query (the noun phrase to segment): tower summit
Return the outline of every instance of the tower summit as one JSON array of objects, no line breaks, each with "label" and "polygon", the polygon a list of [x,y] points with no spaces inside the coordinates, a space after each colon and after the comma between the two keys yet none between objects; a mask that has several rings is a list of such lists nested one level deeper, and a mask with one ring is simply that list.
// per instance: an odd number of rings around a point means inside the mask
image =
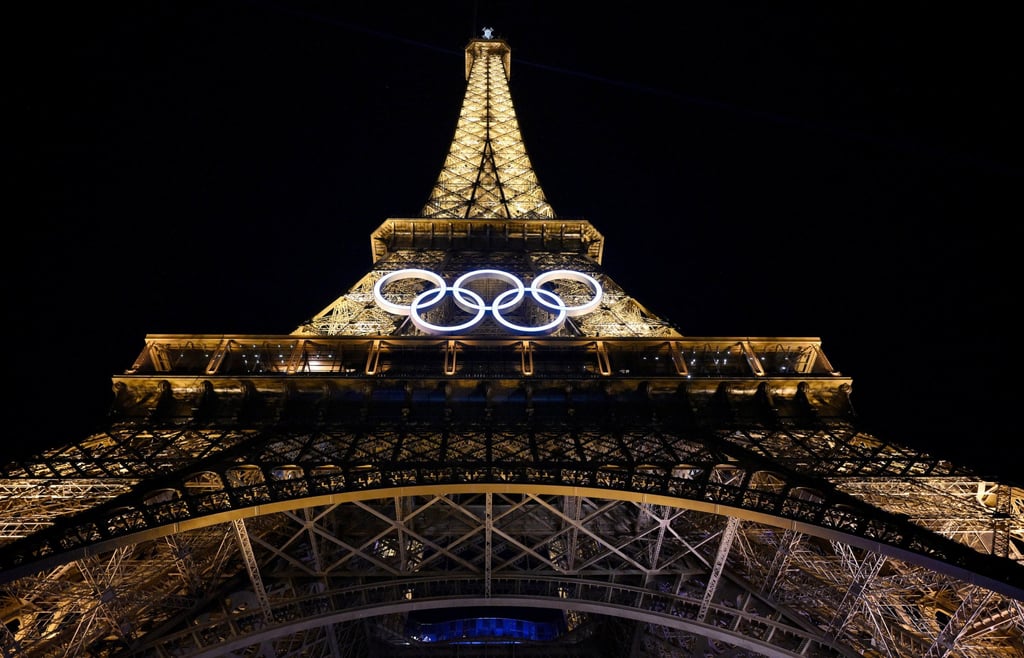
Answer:
[{"label": "tower summit", "polygon": [[510,50],[505,40],[485,38],[472,40],[466,49],[466,72],[467,88],[453,141],[439,177],[422,212],[423,217],[438,219],[502,218],[507,219],[554,219],[555,215],[541,188],[526,152],[517,121],[508,84],[511,64]]},{"label": "tower summit", "polygon": [[1021,490],[862,431],[848,401],[852,381],[831,366],[817,337],[688,337],[624,291],[603,269],[603,237],[588,221],[559,219],[545,198],[524,147],[509,92],[510,46],[486,35],[466,46],[466,92],[451,147],[420,217],[387,219],[371,233],[370,269],[350,289],[287,335],[150,334],[131,367],[114,377],[111,413],[100,431],[0,469],[0,590],[3,596],[0,644],[6,656],[525,656],[1019,656],[1024,625],[1024,497]]}]

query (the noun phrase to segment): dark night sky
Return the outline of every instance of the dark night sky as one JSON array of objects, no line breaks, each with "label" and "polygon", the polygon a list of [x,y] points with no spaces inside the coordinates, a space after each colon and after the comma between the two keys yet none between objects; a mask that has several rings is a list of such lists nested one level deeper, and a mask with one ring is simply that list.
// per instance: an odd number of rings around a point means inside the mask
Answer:
[{"label": "dark night sky", "polygon": [[541,183],[558,215],[588,219],[606,238],[604,270],[638,300],[691,336],[815,336],[838,370],[854,378],[854,402],[865,427],[881,436],[1017,479],[1022,456],[1017,365],[1021,204],[1020,55],[1014,22],[993,3],[633,3],[599,11],[595,3],[477,2],[362,3],[238,1],[38,4],[7,20],[11,55],[4,97],[14,143],[4,276],[9,351],[7,415],[16,421],[2,441],[12,456],[86,434],[104,416],[112,375],[130,366],[148,333],[288,333],[350,287],[370,266],[369,234],[386,218],[418,215],[447,153],[464,90],[463,48],[487,24],[512,46],[512,92],[525,143]]}]

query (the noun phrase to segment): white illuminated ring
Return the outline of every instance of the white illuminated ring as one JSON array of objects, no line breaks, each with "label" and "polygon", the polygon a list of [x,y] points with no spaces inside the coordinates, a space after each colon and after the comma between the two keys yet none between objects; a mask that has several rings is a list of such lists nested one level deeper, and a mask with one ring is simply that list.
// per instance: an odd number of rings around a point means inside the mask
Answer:
[{"label": "white illuminated ring", "polygon": [[[504,297],[516,291],[511,290],[503,292],[495,298],[492,310],[492,315],[498,323],[514,332],[520,333],[539,334],[552,333],[562,326],[567,316],[566,307],[560,298],[554,292],[530,286],[529,290],[533,298],[547,308],[556,311],[555,318],[549,323],[535,327],[527,327],[509,322],[503,316],[500,311],[502,301]],[[552,298],[555,303],[551,304],[541,301],[544,296]]]},{"label": "white illuminated ring", "polygon": [[[431,324],[421,317],[421,308],[425,311],[437,304],[444,297],[445,289],[432,289],[422,293],[415,298],[410,308],[409,316],[416,327],[429,334],[457,333],[469,329],[482,320],[489,308],[480,295],[468,289],[459,292],[472,297],[477,313],[471,320],[459,325],[448,326]],[[473,308],[463,299],[462,303],[456,302],[462,309],[471,312]],[[420,305],[428,295],[436,295],[425,308]]]},{"label": "white illuminated ring", "polygon": [[373,294],[378,306],[391,313],[399,315],[410,315],[411,306],[395,304],[387,300],[381,292],[384,286],[393,281],[408,279],[424,279],[435,284],[436,288],[440,290],[440,298],[444,295],[447,285],[441,276],[431,271],[420,269],[405,269],[388,273],[379,279],[375,284]]},{"label": "white illuminated ring", "polygon": [[[516,333],[533,335],[551,333],[559,329],[567,317],[575,317],[591,312],[599,306],[603,293],[601,285],[592,277],[584,273],[570,270],[555,270],[539,274],[528,287],[515,275],[501,270],[491,269],[475,270],[462,275],[449,287],[440,276],[427,270],[417,269],[405,269],[386,274],[375,283],[373,293],[377,304],[383,309],[393,314],[407,316],[418,329],[432,335],[456,333],[470,329],[482,321],[488,310],[500,325]],[[554,315],[554,319],[539,326],[523,326],[508,321],[503,314],[519,307],[527,294],[538,304]],[[568,279],[586,284],[592,292],[592,299],[583,304],[568,307],[556,293],[542,288],[543,284],[559,279]],[[468,321],[455,325],[438,325],[425,320],[424,314],[441,302],[450,290],[454,302],[461,310],[474,315]],[[397,304],[386,299],[382,290],[391,282],[406,279],[422,279],[435,286],[417,294],[410,305]],[[464,286],[474,281],[488,279],[499,280],[513,287],[497,295],[489,305],[478,293]]]},{"label": "white illuminated ring", "polygon": [[[526,289],[522,281],[516,276],[500,270],[490,269],[483,269],[469,272],[460,276],[455,282],[451,288],[456,303],[459,307],[468,312],[475,310],[475,306],[464,305],[463,293],[470,291],[462,287],[466,283],[483,279],[496,279],[511,284],[515,288],[504,292],[496,298],[491,306],[484,308],[497,312],[518,307],[524,298]],[[498,303],[498,299],[510,294],[514,295],[512,299]]]},{"label": "white illuminated ring", "polygon": [[[574,306],[566,306],[560,303],[569,317],[576,317],[591,312],[598,307],[603,295],[602,287],[598,281],[585,273],[569,270],[553,270],[539,275],[534,279],[532,287],[534,291],[539,290],[543,284],[553,280],[562,279],[569,279],[587,284],[591,289],[593,296],[591,300],[585,304]],[[540,304],[547,306],[540,298],[536,298]]]}]

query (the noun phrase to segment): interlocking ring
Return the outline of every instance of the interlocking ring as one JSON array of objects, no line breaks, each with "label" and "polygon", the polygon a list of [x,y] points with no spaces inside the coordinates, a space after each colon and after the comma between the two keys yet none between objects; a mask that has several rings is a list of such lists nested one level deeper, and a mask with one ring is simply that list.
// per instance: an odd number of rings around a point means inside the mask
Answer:
[{"label": "interlocking ring", "polygon": [[[556,332],[568,317],[575,317],[591,312],[599,306],[603,293],[600,283],[588,274],[570,270],[552,270],[536,276],[531,286],[527,286],[515,275],[498,269],[480,269],[463,274],[450,286],[436,273],[421,269],[403,269],[386,274],[374,284],[373,294],[378,306],[390,313],[409,317],[418,329],[432,335],[457,333],[470,329],[482,321],[488,312],[501,325],[513,332],[525,334],[543,334]],[[503,315],[517,308],[528,295],[538,304],[552,312],[555,319],[540,326],[532,327],[511,323]],[[586,284],[592,292],[592,298],[584,304],[569,306],[555,293],[542,288],[543,284],[559,279],[568,279]],[[382,291],[389,283],[407,279],[422,279],[436,286],[419,293],[409,305],[397,304],[386,299]],[[462,310],[473,315],[468,321],[455,325],[438,325],[425,320],[424,314],[443,300],[448,292],[452,293],[453,302]],[[470,282],[488,279],[501,281],[513,287],[498,294],[489,304],[478,293],[464,286]]]}]

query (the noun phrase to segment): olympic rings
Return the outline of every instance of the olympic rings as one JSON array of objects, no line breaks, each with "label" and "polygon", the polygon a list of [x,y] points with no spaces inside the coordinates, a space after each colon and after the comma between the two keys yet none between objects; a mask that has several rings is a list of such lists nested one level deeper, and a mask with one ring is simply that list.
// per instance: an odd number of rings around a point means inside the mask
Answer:
[{"label": "olympic rings", "polygon": [[[456,333],[470,329],[480,323],[489,312],[500,325],[515,333],[540,335],[552,333],[558,330],[568,317],[575,317],[591,312],[599,306],[603,293],[600,283],[588,274],[570,270],[556,270],[545,272],[535,277],[531,286],[527,286],[515,275],[498,269],[480,269],[463,274],[450,286],[436,273],[421,269],[404,269],[385,274],[374,284],[373,295],[379,307],[392,314],[408,316],[418,329],[432,335]],[[543,325],[532,327],[517,324],[505,319],[504,314],[520,306],[527,294],[538,304],[553,314],[554,318]],[[592,292],[592,298],[584,304],[569,306],[555,293],[541,287],[546,283],[560,279],[566,279],[586,284]],[[473,315],[467,322],[454,325],[438,325],[425,320],[424,315],[443,300],[448,292],[452,293],[453,302],[462,310]],[[389,283],[408,279],[422,279],[435,286],[418,294],[409,305],[396,304],[385,297],[383,291]],[[477,280],[496,280],[509,284],[511,288],[500,293],[488,304],[480,294],[464,286]]]}]

